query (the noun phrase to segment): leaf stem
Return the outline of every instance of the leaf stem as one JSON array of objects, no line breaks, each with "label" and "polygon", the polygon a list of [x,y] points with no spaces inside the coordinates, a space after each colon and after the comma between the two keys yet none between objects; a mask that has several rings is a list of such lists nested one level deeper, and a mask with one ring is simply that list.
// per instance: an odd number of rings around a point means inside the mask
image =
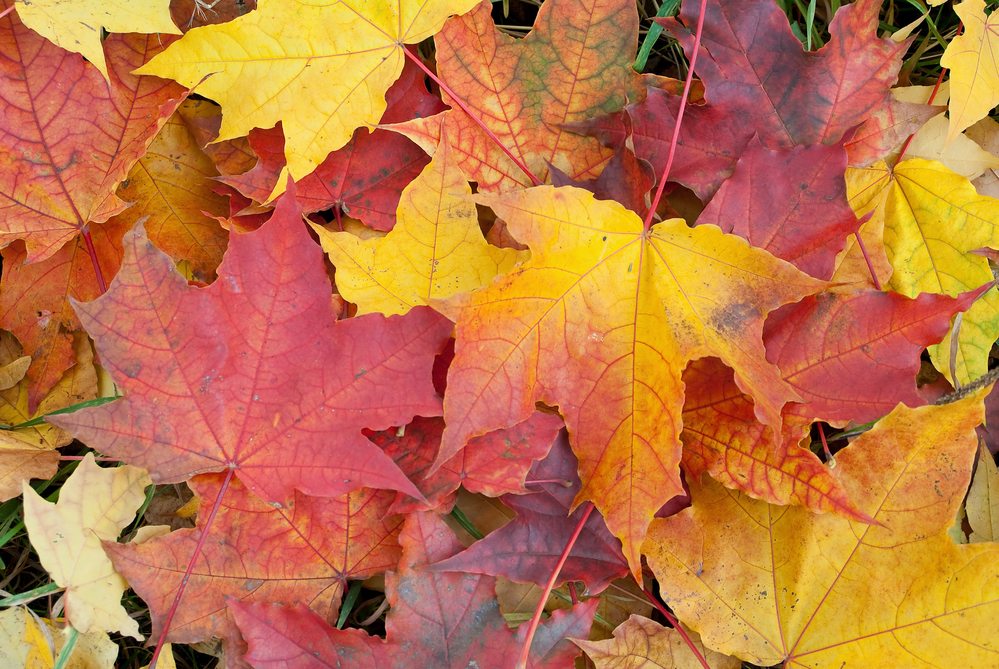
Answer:
[{"label": "leaf stem", "polygon": [[107,290],[107,285],[100,266],[95,247],[88,226],[84,226],[81,233],[87,249],[88,254],[92,262],[98,284],[101,294],[104,294]]},{"label": "leaf stem", "polygon": [[571,537],[568,541],[547,583],[536,608],[523,643],[521,654],[516,665],[516,669],[527,669],[531,646],[547,601],[553,589],[559,575],[565,563],[594,508],[592,503],[586,502],[584,510]]},{"label": "leaf stem", "polygon": [[818,422],[816,425],[826,459],[827,464],[831,466],[835,466],[835,459],[829,448],[822,423]]},{"label": "leaf stem", "polygon": [[[927,105],[932,105],[933,102],[940,89],[945,76],[948,72],[947,68],[941,68],[938,78],[933,89],[926,102]],[[901,162],[911,143],[916,133],[912,133],[907,138],[895,162],[896,165]],[[963,30],[963,24],[959,24],[955,37],[960,35]]]},{"label": "leaf stem", "polygon": [[230,467],[215,499],[213,505],[204,525],[175,597],[163,622],[163,626],[152,657],[147,669],[155,669],[158,659],[166,640],[170,627],[193,571],[211,527],[234,475],[235,467]]},{"label": "leaf stem", "polygon": [[539,186],[543,183],[527,166],[523,161],[513,154],[484,122],[476,116],[464,101],[445,83],[430,69],[423,63],[419,56],[404,48],[405,55],[439,86],[470,119],[477,124],[480,128],[500,150],[518,166],[531,181],[533,186]]},{"label": "leaf stem", "polygon": [[704,669],[711,669],[705,658],[673,613],[668,610],[648,589],[642,587],[642,590],[648,600],[667,620],[679,634]]},{"label": "leaf stem", "polygon": [[644,222],[644,227],[646,231],[650,229],[652,220],[661,201],[674,159],[683,118],[690,92],[696,62],[700,48],[706,11],[706,0],[701,0],[698,19],[695,32],[693,48],[681,98],[673,133],[670,144],[667,160],[654,197]]},{"label": "leaf stem", "polygon": [[12,12],[14,11],[16,5],[13,4],[5,10],[1,12],[0,13],[0,19],[4,18]]},{"label": "leaf stem", "polygon": [[860,221],[860,226],[858,226],[858,230],[853,233],[869,270],[875,288],[879,291],[883,290],[882,286],[878,278],[872,262],[861,237],[859,233],[859,227],[864,225],[873,215],[873,210],[865,215]]}]

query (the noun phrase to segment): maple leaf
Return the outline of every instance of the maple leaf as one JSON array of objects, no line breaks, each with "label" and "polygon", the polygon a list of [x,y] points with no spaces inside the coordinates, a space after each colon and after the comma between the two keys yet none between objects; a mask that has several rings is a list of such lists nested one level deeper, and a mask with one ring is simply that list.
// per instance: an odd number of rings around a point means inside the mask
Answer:
[{"label": "maple leaf", "polygon": [[898,152],[905,141],[929,120],[939,112],[941,108],[922,103],[913,102],[897,99],[894,94],[899,89],[893,89],[893,94],[884,105],[874,109],[868,117],[844,143],[849,157],[849,165],[855,167],[864,167],[881,160],[888,160]]},{"label": "maple leaf", "polygon": [[483,238],[471,189],[444,138],[429,164],[402,192],[395,226],[385,237],[362,239],[348,232],[332,232],[313,224],[321,243],[337,270],[336,279],[338,290],[343,297],[357,305],[359,314],[376,312],[390,315],[406,313],[413,307],[479,288],[489,282],[496,274],[506,272],[526,257],[526,253],[491,246]]},{"label": "maple leaf", "polygon": [[[575,458],[563,433],[557,440],[548,456],[533,466],[529,474],[534,480],[546,482],[533,484],[527,494],[505,495],[500,500],[518,516],[507,525],[493,532],[467,549],[433,565],[434,570],[467,572],[502,576],[518,582],[545,586],[559,562],[563,551],[572,537],[583,513],[582,508],[570,513],[572,502],[580,487]],[[604,590],[612,580],[626,576],[627,567],[618,541],[610,534],[603,520],[593,513],[587,520],[574,544],[573,549],[559,571],[556,586],[569,581],[583,581],[589,594],[597,594]]]},{"label": "maple leaf", "polygon": [[999,536],[999,471],[993,458],[987,448],[980,447],[974,476],[967,496],[966,507],[967,520],[972,531],[968,538],[970,542],[996,541]]},{"label": "maple leaf", "polygon": [[[69,434],[53,425],[42,422],[36,425],[0,431],[0,501],[20,495],[22,482],[32,478],[48,479],[57,472],[59,457],[56,448],[68,444],[73,439]],[[41,400],[35,412],[29,411],[28,382],[23,379],[0,391],[0,421],[8,426],[19,426],[51,412],[95,397],[97,393],[97,376],[94,368],[92,347],[84,335],[77,334],[74,343],[76,365],[67,371],[46,397]],[[0,332],[0,364],[21,358],[21,350],[14,337],[6,332]]]},{"label": "maple leaf", "polygon": [[950,329],[950,320],[956,313],[967,310],[990,286],[986,286],[956,298],[927,294],[910,299],[896,293],[861,291],[850,293],[823,293],[782,308],[771,315],[763,329],[768,360],[779,367],[784,378],[802,397],[802,405],[794,410],[808,418],[841,424],[850,421],[864,423],[879,419],[901,402],[913,407],[925,403],[915,387],[922,350],[943,338]]},{"label": "maple leaf", "polygon": [[951,140],[947,139],[948,118],[942,112],[928,120],[915,134],[907,147],[906,155],[910,158],[923,158],[940,162],[952,171],[971,180],[976,179],[988,170],[999,168],[999,157],[994,156],[964,134],[959,134]]},{"label": "maple leaf", "polygon": [[169,0],[154,0],[137,6],[128,0],[14,0],[18,15],[24,25],[64,49],[81,54],[95,66],[107,80],[111,80],[102,47],[102,28],[111,33],[150,33],[181,34],[170,17]]},{"label": "maple leaf", "polygon": [[[789,27],[785,13],[771,0],[749,0],[737,3],[708,0],[695,72],[705,84],[705,104],[687,106],[670,178],[691,188],[703,201],[710,198],[730,172],[754,132],[766,148],[775,149],[806,145],[837,143],[850,130],[887,101],[889,87],[895,82],[906,45],[876,37],[880,0],[861,0],[840,8],[829,27],[831,37],[825,46],[815,52],[806,52]],[[636,154],[652,163],[657,173],[662,173],[673,137],[680,97],[652,87],[647,98],[627,108],[633,128]],[[699,3],[683,3],[679,20],[660,19],[691,58]],[[596,134],[608,145],[620,143],[620,124],[611,118],[576,128]]]},{"label": "maple leaf", "polygon": [[[524,39],[515,39],[497,29],[491,17],[491,3],[483,1],[464,17],[449,21],[435,38],[438,73],[443,81],[461,94],[464,102],[495,136],[543,182],[551,165],[576,178],[594,178],[613,153],[601,147],[596,140],[566,131],[566,125],[616,111],[629,100],[642,97],[642,79],[631,67],[637,41],[638,19],[635,3],[624,0],[585,2],[578,0],[552,0],[541,5],[531,32]],[[478,184],[480,193],[505,190],[531,184],[528,176],[462,110],[454,108],[439,118],[409,123],[405,134],[436,146],[438,133],[442,133],[456,152],[462,171]]]},{"label": "maple leaf", "polygon": [[[698,217],[697,224],[713,224],[746,238],[751,244],[793,264],[803,271],[819,278],[829,278],[832,274],[837,253],[842,249],[848,235],[856,231],[859,224],[847,201],[843,174],[846,167],[846,152],[840,145],[820,145],[771,150],[763,146],[755,137],[749,141],[730,178],[724,182]],[[788,178],[773,178],[785,173]]]},{"label": "maple leaf", "polygon": [[538,401],[560,407],[578,459],[582,486],[573,506],[592,499],[621,543],[632,569],[638,572],[638,548],[652,515],[671,497],[683,493],[678,470],[683,392],[680,375],[688,360],[715,354],[736,370],[737,383],[754,397],[757,415],[772,424],[780,424],[780,407],[795,395],[765,360],[761,334],[767,312],[819,289],[824,284],[711,225],[691,229],[679,218],[663,222],[644,233],[639,217],[615,202],[598,201],[585,190],[544,186],[501,196],[478,196],[504,220],[515,237],[531,247],[531,259],[483,290],[455,301],[457,346],[445,397],[446,429],[437,463],[443,463],[461,449],[469,438],[525,419]]},{"label": "maple leaf", "polygon": [[[416,44],[437,32],[449,15],[463,13],[474,7],[474,0],[379,0],[375,2],[345,1],[321,5],[301,0],[290,2],[260,0],[257,10],[226,23],[193,29],[138,71],[175,79],[222,105],[223,116],[219,140],[247,135],[252,128],[268,128],[282,122],[288,171],[296,181],[312,172],[329,153],[346,145],[357,127],[376,125],[386,109],[385,92],[402,72],[404,44]],[[278,189],[283,188],[284,178],[278,180]]]},{"label": "maple leaf", "polygon": [[[650,619],[637,615],[632,615],[614,630],[612,639],[593,641],[574,639],[574,643],[585,651],[597,669],[698,669],[703,666],[691,651],[682,637],[675,629],[663,627]],[[697,639],[694,643],[713,669],[739,669],[742,663],[735,658],[726,657],[705,648]]]},{"label": "maple leaf", "polygon": [[[201,500],[198,528],[180,530],[137,544],[107,545],[107,551],[117,568],[149,606],[153,620],[153,637],[158,637],[189,563],[196,558],[182,601],[167,637],[171,641],[189,643],[219,637],[230,643],[238,637],[225,608],[228,598],[248,602],[302,602],[327,618],[335,616],[348,579],[363,579],[397,565],[401,553],[396,539],[403,519],[387,512],[395,495],[387,491],[359,490],[331,500],[297,493],[285,508],[276,508],[252,495],[238,482],[231,483],[209,530],[200,524],[209,514],[225,477],[216,474],[195,477],[189,484]],[[211,535],[204,543],[203,554],[195,558],[195,548],[205,530]]]},{"label": "maple leaf", "polygon": [[127,466],[105,469],[97,466],[93,454],[89,453],[61,487],[58,503],[47,502],[25,482],[23,488],[24,520],[31,542],[43,565],[57,584],[66,589],[66,613],[74,628],[84,633],[95,631],[117,631],[141,640],[137,622],[129,617],[120,600],[127,586],[124,579],[116,572],[102,547],[102,540],[114,542],[120,533],[134,518],[136,512],[145,499],[144,488],[152,483],[143,469]]},{"label": "maple leaf", "polygon": [[[16,334],[33,360],[29,373],[33,408],[72,363],[72,333],[80,328],[68,305],[67,295],[86,300],[97,296],[101,286],[94,269],[83,266],[86,262],[99,265],[109,281],[117,267],[115,240],[109,249],[99,242],[102,233],[93,231],[89,224],[103,221],[127,205],[113,193],[185,93],[178,85],[154,78],[134,76],[129,72],[161,48],[156,36],[112,36],[103,43],[110,65],[110,84],[79,58],[45,41],[11,15],[0,20],[0,56],[6,64],[0,73],[0,107],[5,118],[0,138],[0,248],[22,238],[27,250],[4,250],[3,289],[0,293],[0,324]],[[19,264],[52,258],[76,238],[79,244],[48,268],[52,274],[36,284],[37,295],[25,300],[20,292],[28,286],[12,287],[10,278]],[[29,270],[21,277],[36,283],[45,270]],[[79,253],[85,245],[96,247],[88,259]],[[98,238],[97,242],[77,239],[80,235]]]},{"label": "maple leaf", "polygon": [[[955,296],[994,280],[987,258],[973,252],[983,248],[999,248],[999,208],[995,199],[978,195],[970,182],[937,162],[911,158],[889,169],[884,163],[846,171],[851,205],[859,216],[874,211],[874,216],[862,229],[862,236],[870,241],[867,248],[884,247],[892,272],[888,285],[896,291],[910,297],[926,292]],[[956,363],[959,382],[966,382],[986,373],[988,352],[999,334],[999,292],[994,290],[985,294],[962,318]],[[950,372],[950,344],[949,335],[940,345],[930,350],[934,365],[949,378]],[[860,256],[857,245],[853,242],[844,253]]]},{"label": "maple leaf", "polygon": [[837,455],[839,478],[855,502],[876,521],[869,525],[831,515],[816,515],[802,508],[771,506],[711,484],[691,484],[692,507],[668,519],[654,521],[643,550],[661,585],[663,595],[680,620],[700,633],[707,646],[763,666],[784,662],[803,667],[865,665],[874,657],[918,667],[948,666],[956,656],[967,667],[996,666],[999,649],[987,623],[998,613],[995,585],[999,548],[994,544],[954,545],[947,534],[968,483],[976,442],[974,428],[982,419],[982,393],[949,405],[911,409],[901,406]]},{"label": "maple leaf", "polygon": [[[7,667],[18,667],[47,669],[54,666],[69,641],[61,626],[52,620],[40,617],[25,606],[16,606],[0,612],[0,665]],[[119,647],[103,631],[77,635],[64,669],[114,669]]]},{"label": "maple leaf", "polygon": [[[510,666],[522,642],[506,625],[493,595],[494,579],[470,574],[437,574],[424,569],[427,562],[445,557],[461,549],[455,537],[439,517],[428,513],[413,513],[406,520],[400,538],[405,555],[399,572],[386,575],[386,593],[391,605],[386,622],[386,639],[382,640],[355,629],[333,630],[320,618],[300,608],[233,602],[229,605],[248,647],[247,661],[265,669],[284,667],[286,659],[321,663],[317,666],[387,666],[395,668],[422,666],[444,669],[463,669],[470,666]],[[596,608],[596,599],[555,615],[543,624],[531,646],[530,669],[563,668],[579,653],[564,637],[587,634]],[[545,634],[545,627],[558,627],[556,634]],[[456,592],[464,596],[456,601]]]},{"label": "maple leaf", "polygon": [[[80,59],[51,44],[23,26],[13,15],[0,20],[0,53],[8,64],[0,74],[0,97],[8,120],[0,132],[0,165],[4,165],[0,190],[0,210],[4,219],[0,231],[0,247],[22,238],[27,243],[29,263],[50,256],[91,222],[103,222],[126,205],[114,195],[114,190],[182,99],[184,90],[175,84],[152,77],[138,77],[129,73],[161,48],[156,37],[111,37],[103,44],[110,61],[110,85]],[[30,60],[21,57],[31,53]]]},{"label": "maple leaf", "polygon": [[987,115],[999,102],[999,59],[996,55],[999,50],[999,17],[992,14],[986,16],[984,0],[965,0],[955,5],[954,10],[960,18],[964,32],[954,38],[948,46],[940,62],[941,67],[950,69],[951,91],[949,107],[950,117],[947,139],[952,140],[969,127]]},{"label": "maple leaf", "polygon": [[550,169],[550,174],[553,185],[560,186],[570,185],[589,190],[600,200],[614,200],[630,209],[640,216],[645,216],[650,205],[649,194],[656,182],[656,175],[648,162],[635,156],[633,140],[629,130],[623,143],[615,148],[612,156],[597,178],[588,180],[574,179],[553,165]]},{"label": "maple leaf", "polygon": [[[430,160],[427,154],[418,146],[399,134],[380,129],[370,132],[365,128],[358,128],[348,144],[330,154],[313,172],[295,184],[297,196],[306,214],[334,207],[376,229],[387,231],[393,227],[402,189],[420,173]],[[273,191],[284,164],[284,142],[281,127],[251,131],[247,140],[259,158],[253,170],[220,179],[257,202],[265,202]],[[417,117],[429,116],[442,110],[444,106],[440,99],[427,91],[424,72],[407,60],[400,77],[386,92],[386,108],[380,124],[398,123]]]},{"label": "maple leaf", "polygon": [[107,293],[91,303],[76,305],[82,322],[94,339],[104,364],[126,395],[118,402],[60,417],[55,422],[100,451],[147,468],[156,482],[182,482],[197,473],[231,470],[255,493],[282,504],[295,489],[322,496],[336,496],[364,485],[419,493],[389,458],[361,434],[361,428],[381,429],[408,421],[417,413],[435,415],[441,407],[429,377],[432,361],[448,335],[449,323],[424,308],[390,321],[374,315],[335,324],[329,284],[319,250],[308,235],[292,196],[283,198],[268,223],[253,233],[233,235],[217,281],[205,289],[193,288],[174,270],[172,261],[149,243],[140,227],[126,235],[124,265]]},{"label": "maple leaf", "polygon": [[[130,171],[127,179],[118,191],[118,196],[134,204],[111,220],[125,225],[128,230],[141,219],[152,243],[176,260],[185,262],[195,276],[204,282],[213,278],[226,246],[228,235],[213,217],[222,217],[229,212],[226,199],[213,191],[211,179],[218,174],[212,161],[199,147],[193,134],[183,119],[182,109],[194,103],[185,101],[163,126],[144,154]],[[96,295],[86,297],[73,295],[79,301],[93,299]]]},{"label": "maple leaf", "polygon": [[113,277],[119,269],[123,252],[121,240],[128,228],[128,220],[114,218],[104,224],[87,226],[95,256],[90,256],[87,241],[81,236],[77,236],[51,256],[43,260],[27,263],[24,243],[17,242],[3,250],[3,274],[0,280],[0,321],[17,336],[25,351],[33,356],[27,375],[28,409],[34,411],[57,384],[65,372],[75,369],[77,357],[74,351],[74,337],[82,334],[80,322],[71,305],[71,300],[93,300],[101,294],[100,281],[97,276],[94,257],[103,277]]},{"label": "maple leaf", "polygon": [[466,491],[497,497],[505,494],[526,492],[525,479],[534,461],[545,458],[563,424],[558,416],[537,411],[526,420],[510,428],[494,431],[472,440],[468,446],[432,474],[428,472],[436,456],[445,425],[442,419],[418,417],[400,433],[396,429],[370,435],[370,439],[382,447],[417,487],[426,499],[425,503],[400,495],[393,507],[394,512],[408,512],[428,508],[440,510],[452,507],[453,493],[461,485]]},{"label": "maple leaf", "polygon": [[835,511],[847,517],[862,520],[869,519],[852,501],[834,473],[806,448],[811,421],[789,411],[779,433],[754,419],[752,402],[735,386],[732,371],[713,358],[691,362],[683,376],[686,395],[683,414],[683,466],[686,471],[699,478],[706,472],[722,485],[774,504],[798,504],[817,512]]}]

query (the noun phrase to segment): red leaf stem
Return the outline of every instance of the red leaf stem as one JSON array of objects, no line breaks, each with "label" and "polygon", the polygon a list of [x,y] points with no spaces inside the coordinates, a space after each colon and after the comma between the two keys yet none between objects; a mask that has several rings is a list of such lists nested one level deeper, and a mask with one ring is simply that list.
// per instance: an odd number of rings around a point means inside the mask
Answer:
[{"label": "red leaf stem", "polygon": [[531,646],[536,632],[546,603],[554,587],[555,582],[594,508],[591,503],[586,503],[585,508],[572,535],[566,545],[548,581],[539,601],[529,625],[528,631],[525,637],[520,657],[516,665],[516,669],[527,669]]},{"label": "red leaf stem", "polygon": [[149,669],[156,669],[157,662],[170,629],[172,621],[178,609],[179,605],[198,559],[202,552],[204,543],[234,475],[236,468],[231,466],[226,472],[226,476],[220,488],[198,540],[179,587],[176,595],[164,620],[162,630],[157,642],[152,658],[148,666]]},{"label": "red leaf stem", "polygon": [[675,123],[673,134],[671,138],[667,160],[658,184],[655,196],[652,200],[644,222],[644,229],[648,230],[664,192],[665,186],[673,164],[680,131],[691,87],[694,70],[700,48],[706,11],[707,0],[701,0],[692,53]]},{"label": "red leaf stem", "polygon": [[650,602],[667,620],[680,635],[688,647],[695,656],[704,669],[711,669],[705,658],[686,631],[680,624],[677,618],[647,589],[642,586],[642,591]]}]

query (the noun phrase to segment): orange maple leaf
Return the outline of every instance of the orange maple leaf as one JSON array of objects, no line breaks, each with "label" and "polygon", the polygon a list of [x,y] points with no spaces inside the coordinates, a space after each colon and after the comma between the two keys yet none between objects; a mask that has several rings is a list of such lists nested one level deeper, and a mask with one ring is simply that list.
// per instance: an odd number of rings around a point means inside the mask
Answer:
[{"label": "orange maple leaf", "polygon": [[668,220],[645,231],[639,217],[616,202],[599,201],[582,189],[544,186],[501,196],[479,196],[478,201],[491,206],[517,239],[531,247],[532,259],[487,288],[447,306],[457,309],[456,355],[449,374],[445,405],[446,429],[437,463],[443,463],[461,449],[469,438],[526,419],[538,401],[560,406],[578,459],[582,486],[574,505],[592,500],[623,545],[633,571],[639,572],[639,549],[652,516],[669,498],[682,492],[678,468],[684,391],[680,376],[688,361],[713,354],[735,370],[738,385],[755,399],[757,417],[779,427],[781,406],[797,396],[765,358],[761,332],[766,314],[825,285],[737,237],[707,225],[691,229],[680,219]]}]

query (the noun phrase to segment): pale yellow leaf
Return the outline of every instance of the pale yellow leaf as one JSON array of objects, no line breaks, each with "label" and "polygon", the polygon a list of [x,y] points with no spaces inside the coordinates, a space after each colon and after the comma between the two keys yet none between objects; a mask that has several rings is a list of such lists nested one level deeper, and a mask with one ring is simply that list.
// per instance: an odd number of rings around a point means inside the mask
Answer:
[{"label": "pale yellow leaf", "polygon": [[57,584],[66,589],[66,613],[74,627],[84,633],[95,631],[117,631],[141,640],[136,621],[129,617],[119,601],[128,584],[114,569],[101,544],[102,540],[115,541],[123,528],[131,522],[145,497],[144,488],[152,483],[144,470],[127,465],[115,468],[98,468],[92,454],[88,454],[62,486],[58,503],[47,502],[25,483],[24,488],[24,520],[31,542],[44,566]]},{"label": "pale yellow leaf", "polygon": [[999,535],[999,473],[994,460],[988,450],[980,445],[977,466],[968,494],[966,505],[967,519],[972,531],[969,537],[971,542],[995,541]]},{"label": "pale yellow leaf", "polygon": [[967,136],[961,134],[948,142],[947,137],[948,121],[945,115],[941,113],[928,121],[913,137],[906,153],[907,158],[921,158],[938,161],[954,172],[970,180],[975,179],[988,170],[999,168],[999,157],[992,155]]},{"label": "pale yellow leaf", "polygon": [[[53,669],[55,661],[66,642],[66,631],[50,620],[37,617],[25,607],[16,607],[0,612],[0,667],[7,669]],[[104,631],[79,635],[64,669],[113,669],[119,648]]]},{"label": "pale yellow leaf", "polygon": [[999,102],[999,17],[996,13],[986,16],[984,0],[965,0],[953,8],[962,21],[964,31],[949,44],[940,62],[941,67],[950,68],[951,94],[948,139],[953,139],[967,128],[987,115]]},{"label": "pale yellow leaf", "polygon": [[[614,630],[612,639],[594,641],[571,639],[574,643],[585,651],[597,669],[701,669],[703,665],[691,650],[687,643],[676,629],[666,628],[645,617],[634,615]],[[696,633],[687,631],[688,636],[712,669],[739,669],[742,664],[737,658],[720,654],[705,648]]]}]

